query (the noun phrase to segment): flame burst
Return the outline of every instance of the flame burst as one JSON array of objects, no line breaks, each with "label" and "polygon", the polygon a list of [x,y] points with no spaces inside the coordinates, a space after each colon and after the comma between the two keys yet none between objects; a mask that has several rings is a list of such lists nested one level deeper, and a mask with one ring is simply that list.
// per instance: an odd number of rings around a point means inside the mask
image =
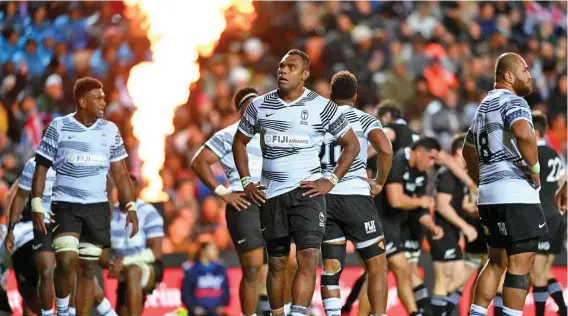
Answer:
[{"label": "flame burst", "polygon": [[128,13],[133,21],[137,21],[142,29],[146,30],[153,55],[153,61],[138,64],[131,69],[127,87],[137,110],[132,117],[133,133],[139,142],[138,153],[143,163],[141,173],[143,178],[149,184],[142,192],[142,198],[150,202],[165,201],[169,198],[163,190],[163,183],[159,173],[164,164],[165,137],[174,131],[173,119],[176,108],[186,103],[189,97],[189,86],[198,80],[200,75],[197,60],[200,55],[207,57],[213,53],[221,34],[227,26],[227,20],[233,26],[249,31],[256,16],[252,1],[222,0],[189,1],[185,0],[164,1],[150,0],[126,0]]}]

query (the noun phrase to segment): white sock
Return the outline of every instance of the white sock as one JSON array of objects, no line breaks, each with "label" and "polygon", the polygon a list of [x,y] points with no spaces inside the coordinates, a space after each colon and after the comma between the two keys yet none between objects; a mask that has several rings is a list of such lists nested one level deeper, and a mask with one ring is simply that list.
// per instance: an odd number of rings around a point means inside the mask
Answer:
[{"label": "white sock", "polygon": [[[257,314],[255,313],[250,315],[248,316],[257,316]],[[242,314],[240,315],[242,316],[246,316],[248,315]]]},{"label": "white sock", "polygon": [[56,297],[56,305],[57,315],[60,316],[69,316],[69,307],[70,295],[64,298],[60,298]]},{"label": "white sock", "polygon": [[471,306],[469,315],[472,316],[486,316],[487,312],[487,309],[477,305],[473,304]]},{"label": "white sock", "polygon": [[53,310],[49,309],[51,310],[43,310],[42,308],[41,313],[41,315],[44,316],[54,316],[54,314]]},{"label": "white sock", "polygon": [[69,307],[69,310],[68,311],[70,316],[76,316],[76,308],[74,307]]},{"label": "white sock", "polygon": [[522,316],[522,311],[512,309],[507,307],[503,307],[503,315],[506,316]]},{"label": "white sock", "polygon": [[100,302],[102,303],[98,304],[96,308],[98,312],[101,316],[118,316],[116,312],[113,309],[108,299],[106,297]]},{"label": "white sock", "polygon": [[284,305],[284,311],[285,315],[289,315],[291,312],[291,308],[292,304],[291,302]]},{"label": "white sock", "polygon": [[332,298],[328,298],[323,300],[323,306],[327,316],[340,316],[341,314],[341,309],[342,307],[340,298],[334,298],[336,297]]},{"label": "white sock", "polygon": [[310,307],[305,307],[297,305],[292,305],[290,309],[291,313],[289,314],[292,316],[305,316],[308,314],[309,308]]}]

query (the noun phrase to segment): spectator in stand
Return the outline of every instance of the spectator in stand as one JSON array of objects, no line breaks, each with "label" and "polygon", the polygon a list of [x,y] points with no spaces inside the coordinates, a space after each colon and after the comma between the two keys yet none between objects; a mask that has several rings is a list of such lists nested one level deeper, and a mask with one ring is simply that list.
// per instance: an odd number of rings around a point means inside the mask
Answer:
[{"label": "spectator in stand", "polygon": [[212,316],[225,315],[225,310],[229,302],[230,292],[227,272],[225,267],[218,261],[218,250],[215,244],[209,240],[201,243],[196,255],[196,259],[190,267],[185,270],[182,282],[181,293],[182,302],[191,315],[200,316]]}]

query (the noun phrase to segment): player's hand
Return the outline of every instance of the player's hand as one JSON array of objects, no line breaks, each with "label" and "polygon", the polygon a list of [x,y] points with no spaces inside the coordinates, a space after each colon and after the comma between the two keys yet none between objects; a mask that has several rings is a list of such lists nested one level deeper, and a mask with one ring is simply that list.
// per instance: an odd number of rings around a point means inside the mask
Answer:
[{"label": "player's hand", "polygon": [[35,212],[31,211],[32,215],[33,227],[34,229],[39,231],[43,233],[43,234],[47,234],[47,230],[44,222],[45,214],[40,212]]},{"label": "player's hand", "polygon": [[433,199],[428,196],[423,196],[419,198],[419,201],[420,207],[426,209],[430,209],[432,202],[433,204]]},{"label": "player's hand", "polygon": [[114,278],[118,278],[118,277],[121,273],[123,269],[122,257],[116,257],[110,265],[108,271],[109,276]]},{"label": "player's hand", "polygon": [[259,206],[264,203],[265,203],[266,199],[266,197],[265,193],[260,190],[261,186],[251,182],[244,187],[244,191],[247,197],[253,202]]},{"label": "player's hand", "polygon": [[193,314],[197,316],[204,315],[205,315],[205,311],[202,307],[198,306],[194,308]]},{"label": "player's hand", "polygon": [[323,178],[313,181],[305,181],[300,183],[300,188],[306,189],[308,190],[301,195],[305,196],[314,197],[327,194],[333,189],[334,185],[330,180]]},{"label": "player's hand", "polygon": [[376,183],[377,182],[373,179],[367,178],[362,178],[367,182],[368,182],[370,186],[371,196],[374,197],[382,192],[383,186]]},{"label": "player's hand", "polygon": [[443,228],[437,225],[436,225],[433,230],[431,230],[433,240],[438,240],[442,238],[443,238],[444,234]]},{"label": "player's hand", "polygon": [[242,192],[235,192],[231,193],[220,196],[222,200],[229,204],[235,208],[239,211],[240,211],[249,207],[250,206],[250,202],[245,198],[246,194]]},{"label": "player's hand", "polygon": [[540,174],[532,174],[530,175],[535,189],[540,190],[541,185],[540,178]]},{"label": "player's hand", "polygon": [[568,194],[566,186],[566,184],[564,184],[557,192],[555,198],[556,204],[560,211],[562,212],[566,212],[568,207]]},{"label": "player's hand", "polygon": [[462,231],[467,239],[468,242],[472,242],[477,239],[478,235],[477,231],[474,227],[470,225],[466,225],[462,230]]},{"label": "player's hand", "polygon": [[13,251],[14,243],[14,236],[13,232],[8,232],[5,238],[4,243],[6,250],[10,253],[14,252]]},{"label": "player's hand", "polygon": [[128,229],[128,225],[131,224],[132,224],[132,230],[130,236],[130,238],[134,237],[137,233],[139,228],[138,225],[138,221],[137,212],[133,211],[127,211],[128,214],[126,218],[126,223],[125,228]]}]

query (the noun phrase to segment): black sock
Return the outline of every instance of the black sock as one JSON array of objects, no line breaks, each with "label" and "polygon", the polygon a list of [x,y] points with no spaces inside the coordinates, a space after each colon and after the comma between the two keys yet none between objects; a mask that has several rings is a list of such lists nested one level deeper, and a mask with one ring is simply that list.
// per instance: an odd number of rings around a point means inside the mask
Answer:
[{"label": "black sock", "polygon": [[367,273],[365,271],[355,282],[349,295],[346,300],[344,305],[342,308],[342,312],[347,313],[351,311],[352,306],[354,303],[358,298],[361,290],[366,278]]},{"label": "black sock", "polygon": [[420,312],[413,312],[408,316],[422,316],[424,315]]},{"label": "black sock", "polygon": [[547,301],[549,295],[547,286],[541,287],[539,287],[533,286],[533,295],[534,299],[536,316],[544,316],[545,310],[546,301]]},{"label": "black sock", "polygon": [[420,311],[427,315],[431,314],[430,307],[430,300],[428,292],[428,289],[423,285],[425,284],[421,284],[419,285],[413,289],[415,301]]},{"label": "black sock", "polygon": [[263,294],[259,295],[259,299],[257,305],[257,310],[260,311],[261,315],[266,316],[270,316],[271,311],[269,302],[268,297],[267,295],[261,295]]},{"label": "black sock", "polygon": [[567,316],[567,308],[564,299],[562,289],[560,285],[555,278],[552,278],[548,280],[548,292],[553,299],[557,305],[559,310],[558,312],[559,316]]},{"label": "black sock", "polygon": [[502,293],[497,293],[493,301],[494,305],[494,316],[503,316],[503,304]]},{"label": "black sock", "polygon": [[446,297],[447,302],[446,309],[446,314],[447,316],[451,316],[453,312],[453,311],[458,304],[462,294],[462,292],[458,290],[452,293]]},{"label": "black sock", "polygon": [[431,310],[433,314],[433,316],[445,316],[446,314],[446,310],[447,300],[445,296],[443,296],[433,295],[431,301]]}]

